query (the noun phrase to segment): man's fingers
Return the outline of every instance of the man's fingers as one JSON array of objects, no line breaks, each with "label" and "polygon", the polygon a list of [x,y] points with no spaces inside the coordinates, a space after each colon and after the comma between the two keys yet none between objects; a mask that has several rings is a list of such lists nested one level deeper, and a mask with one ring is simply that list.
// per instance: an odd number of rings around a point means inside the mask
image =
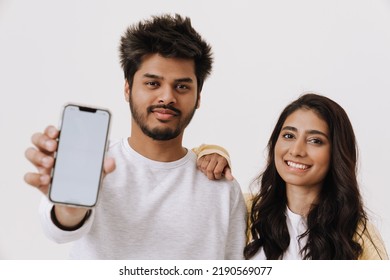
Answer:
[{"label": "man's fingers", "polygon": [[103,166],[105,175],[110,173],[114,171],[116,167],[115,160],[113,158],[109,158],[109,157],[105,159],[104,162]]},{"label": "man's fingers", "polygon": [[39,173],[34,173],[30,172],[25,174],[24,179],[26,183],[39,189],[43,193],[47,195],[51,178],[51,173],[54,163],[53,153],[57,150],[57,138],[60,132],[53,126],[48,126],[43,133],[36,133],[32,136],[31,140],[35,147],[28,148],[25,152],[25,156],[37,169]]},{"label": "man's fingers", "polygon": [[45,154],[45,153],[39,151],[34,148],[30,147],[25,152],[25,157],[33,164],[37,167],[42,167],[47,169],[51,169],[53,166],[54,162],[54,158]]},{"label": "man's fingers", "polygon": [[50,138],[53,139],[57,139],[59,135],[59,130],[53,126],[51,125],[46,128],[44,133]]},{"label": "man's fingers", "polygon": [[40,174],[34,173],[26,173],[24,177],[24,181],[30,185],[35,186],[37,186],[41,184],[40,178]]},{"label": "man's fingers", "polygon": [[57,147],[57,140],[56,140],[59,134],[59,131],[53,126],[49,126],[45,129],[44,133],[37,132],[39,133],[34,133],[31,139],[32,143],[42,152],[48,154],[50,154],[56,151]]},{"label": "man's fingers", "polygon": [[50,182],[50,176],[47,174],[30,173],[26,173],[24,177],[24,181],[30,185],[35,187],[45,194],[47,194],[48,190],[48,186]]}]

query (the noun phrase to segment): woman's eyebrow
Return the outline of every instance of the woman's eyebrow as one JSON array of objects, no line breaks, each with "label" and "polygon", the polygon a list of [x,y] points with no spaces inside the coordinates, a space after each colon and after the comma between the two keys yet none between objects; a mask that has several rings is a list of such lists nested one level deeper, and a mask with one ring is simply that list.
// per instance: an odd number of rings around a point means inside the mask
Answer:
[{"label": "woman's eyebrow", "polygon": [[[309,130],[306,130],[305,133],[311,135],[318,134],[322,135],[327,138],[328,138],[328,135],[325,133],[319,130],[313,129]],[[296,127],[290,126],[286,126],[281,129],[283,130],[287,130],[291,131],[298,132],[298,129]]]},{"label": "woman's eyebrow", "polygon": [[290,126],[286,126],[281,129],[283,130],[288,130],[296,132],[298,132],[298,129],[294,127]]},{"label": "woman's eyebrow", "polygon": [[306,133],[311,135],[315,134],[319,134],[327,138],[328,138],[328,135],[325,133],[321,131],[317,130],[307,130]]}]

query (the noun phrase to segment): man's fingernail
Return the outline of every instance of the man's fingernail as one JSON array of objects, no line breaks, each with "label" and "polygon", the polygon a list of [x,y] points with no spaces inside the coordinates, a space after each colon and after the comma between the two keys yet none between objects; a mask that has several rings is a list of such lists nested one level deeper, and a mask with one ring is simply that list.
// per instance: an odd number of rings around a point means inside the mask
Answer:
[{"label": "man's fingernail", "polygon": [[54,128],[52,127],[50,127],[48,131],[49,136],[54,137],[54,136],[56,132]]},{"label": "man's fingernail", "polygon": [[42,165],[44,165],[46,167],[50,167],[50,163],[51,161],[49,157],[43,157],[42,160]]},{"label": "man's fingernail", "polygon": [[42,175],[41,174],[40,179],[41,184],[45,184],[44,185],[49,183],[49,179],[50,179],[48,175]]},{"label": "man's fingernail", "polygon": [[51,140],[47,140],[45,144],[47,149],[48,149],[52,150],[54,147],[54,142]]}]

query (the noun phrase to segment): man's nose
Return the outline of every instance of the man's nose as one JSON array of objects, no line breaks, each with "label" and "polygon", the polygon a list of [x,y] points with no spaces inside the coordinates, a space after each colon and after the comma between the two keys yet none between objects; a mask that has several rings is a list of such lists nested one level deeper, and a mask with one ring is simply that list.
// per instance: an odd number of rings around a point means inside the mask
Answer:
[{"label": "man's nose", "polygon": [[167,86],[162,88],[161,89],[159,93],[158,99],[158,103],[160,104],[172,104],[176,103],[176,95],[175,90],[171,87]]}]

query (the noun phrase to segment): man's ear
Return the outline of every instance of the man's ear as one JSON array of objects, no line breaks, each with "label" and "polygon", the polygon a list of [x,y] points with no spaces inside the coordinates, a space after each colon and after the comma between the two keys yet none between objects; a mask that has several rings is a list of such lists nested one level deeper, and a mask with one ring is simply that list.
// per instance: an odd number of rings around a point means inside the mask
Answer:
[{"label": "man's ear", "polygon": [[125,81],[124,90],[125,98],[127,102],[129,102],[130,96],[130,86],[127,79]]},{"label": "man's ear", "polygon": [[199,93],[197,99],[198,97],[196,109],[199,109],[201,101],[201,93]]}]

